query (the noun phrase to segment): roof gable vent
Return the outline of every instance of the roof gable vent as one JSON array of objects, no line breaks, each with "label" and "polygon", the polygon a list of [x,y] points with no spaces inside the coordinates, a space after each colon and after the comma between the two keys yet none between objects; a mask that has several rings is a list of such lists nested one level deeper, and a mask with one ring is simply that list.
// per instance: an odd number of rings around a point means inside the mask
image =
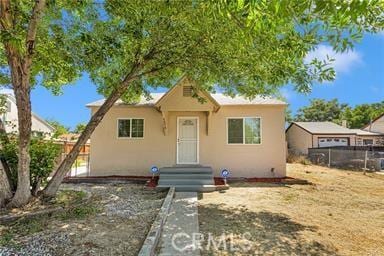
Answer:
[{"label": "roof gable vent", "polygon": [[183,96],[186,97],[191,97],[192,95],[192,86],[183,86]]}]

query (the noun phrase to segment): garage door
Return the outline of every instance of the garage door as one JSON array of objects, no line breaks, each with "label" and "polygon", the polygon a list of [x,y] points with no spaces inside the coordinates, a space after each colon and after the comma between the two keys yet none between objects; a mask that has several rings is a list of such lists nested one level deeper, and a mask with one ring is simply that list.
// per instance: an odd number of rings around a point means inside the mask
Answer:
[{"label": "garage door", "polygon": [[348,146],[349,144],[348,138],[320,138],[319,137],[318,142],[319,147],[325,147],[342,146]]}]

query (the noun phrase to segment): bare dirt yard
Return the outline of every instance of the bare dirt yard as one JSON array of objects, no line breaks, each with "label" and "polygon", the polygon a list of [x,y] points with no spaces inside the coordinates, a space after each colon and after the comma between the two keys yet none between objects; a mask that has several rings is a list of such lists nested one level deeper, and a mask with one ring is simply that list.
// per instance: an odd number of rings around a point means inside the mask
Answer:
[{"label": "bare dirt yard", "polygon": [[232,184],[230,189],[222,193],[218,192],[202,194],[199,203],[199,212],[200,232],[204,234],[202,255],[384,255],[384,175],[369,173],[365,175],[360,172],[347,171],[327,168],[312,165],[288,164],[287,175],[291,177],[308,180],[311,184],[307,185],[290,185],[266,183],[238,183]]},{"label": "bare dirt yard", "polygon": [[33,219],[21,220],[5,225],[0,225],[0,255],[33,255],[37,256],[44,255],[137,255],[146,236],[161,206],[165,193],[145,190],[143,185],[127,184],[75,185],[62,184],[61,190],[68,191],[78,190],[85,192],[91,196],[87,204],[79,206],[67,211]]}]

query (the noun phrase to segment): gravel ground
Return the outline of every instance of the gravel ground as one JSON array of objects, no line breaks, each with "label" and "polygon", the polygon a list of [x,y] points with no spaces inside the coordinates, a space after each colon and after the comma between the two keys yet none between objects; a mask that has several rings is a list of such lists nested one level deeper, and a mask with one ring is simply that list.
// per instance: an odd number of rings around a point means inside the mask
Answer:
[{"label": "gravel ground", "polygon": [[137,255],[150,227],[158,212],[161,206],[165,193],[145,190],[142,185],[124,184],[88,185],[89,184],[75,185],[63,184],[62,189],[79,189],[87,191],[92,194],[92,204],[98,208],[98,212],[83,218],[69,219],[63,220],[59,218],[48,218],[48,228],[41,232],[26,236],[17,238],[16,246],[4,247],[0,247],[0,256],[17,255],[23,256],[24,255],[32,256],[49,255]]}]

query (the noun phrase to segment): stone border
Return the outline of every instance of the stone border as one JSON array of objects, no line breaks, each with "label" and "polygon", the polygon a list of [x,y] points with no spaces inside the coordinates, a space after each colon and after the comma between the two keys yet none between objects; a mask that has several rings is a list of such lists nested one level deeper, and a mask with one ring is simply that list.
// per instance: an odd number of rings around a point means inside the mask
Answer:
[{"label": "stone border", "polygon": [[156,218],[151,227],[150,231],[149,231],[140,251],[138,255],[141,256],[151,256],[155,255],[155,253],[158,243],[159,242],[162,230],[167,218],[174,196],[175,192],[175,188],[171,187],[168,192],[168,193]]}]

